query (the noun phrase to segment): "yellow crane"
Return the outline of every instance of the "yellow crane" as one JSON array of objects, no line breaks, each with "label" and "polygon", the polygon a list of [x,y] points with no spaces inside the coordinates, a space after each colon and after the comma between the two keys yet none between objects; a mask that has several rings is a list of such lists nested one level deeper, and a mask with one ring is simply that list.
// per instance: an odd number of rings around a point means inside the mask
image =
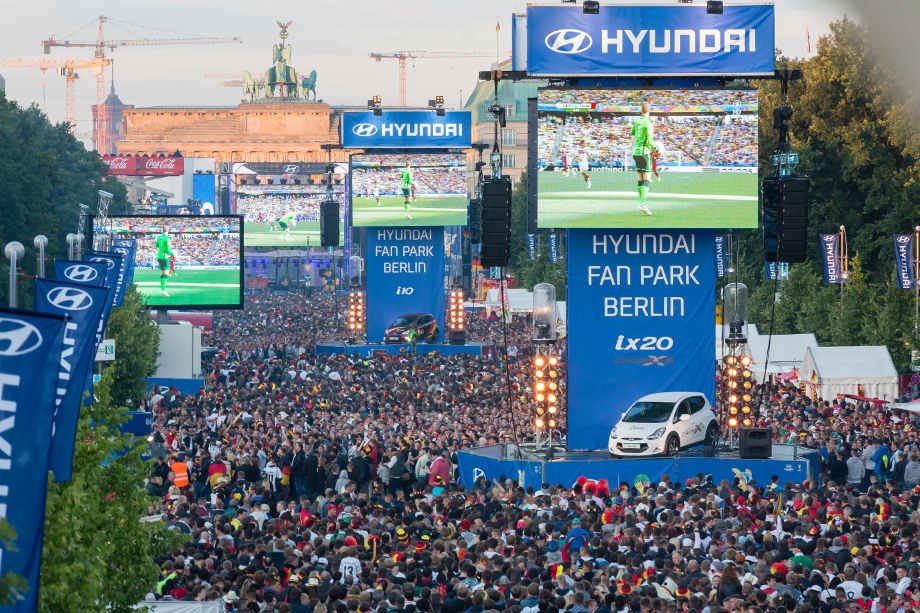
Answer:
[{"label": "yellow crane", "polygon": [[[79,48],[93,48],[95,61],[100,62],[106,60],[106,50],[112,52],[117,48],[174,45],[187,45],[233,43],[243,43],[242,39],[236,36],[228,37],[203,37],[124,39],[106,39],[103,30],[105,22],[118,21],[105,16],[98,16],[98,25],[96,41],[57,40],[53,35],[41,43],[43,54],[50,54],[54,47]],[[96,150],[103,154],[109,153],[112,146],[108,138],[108,128],[100,112],[93,139]],[[97,108],[101,107],[105,98],[104,74],[101,69],[96,75],[96,98]]]},{"label": "yellow crane", "polygon": [[405,107],[407,103],[406,85],[407,79],[407,62],[411,59],[479,58],[495,58],[495,54],[480,52],[460,52],[413,50],[401,50],[401,51],[381,53],[377,52],[372,52],[368,55],[379,63],[384,59],[396,59],[398,66],[398,104]]},{"label": "yellow crane", "polygon": [[74,92],[75,80],[79,77],[77,70],[86,69],[91,69],[96,76],[103,73],[104,67],[112,63],[110,59],[100,59],[86,60],[47,58],[43,57],[33,58],[19,57],[21,58],[0,58],[0,67],[17,69],[21,68],[28,69],[40,69],[43,73],[51,69],[58,70],[65,80],[65,121],[71,124],[71,129],[75,129],[75,99]]}]

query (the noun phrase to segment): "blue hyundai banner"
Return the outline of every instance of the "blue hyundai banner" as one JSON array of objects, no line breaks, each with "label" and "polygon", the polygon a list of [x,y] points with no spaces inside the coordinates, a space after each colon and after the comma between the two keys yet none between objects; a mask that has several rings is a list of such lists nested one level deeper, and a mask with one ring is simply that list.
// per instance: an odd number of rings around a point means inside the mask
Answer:
[{"label": "blue hyundai banner", "polygon": [[[108,287],[109,270],[104,262],[96,262],[61,260],[55,260],[55,279],[67,281],[81,285],[99,286]],[[95,338],[93,353],[101,342],[114,298],[114,291],[108,293],[102,316],[99,321]]]},{"label": "blue hyundai banner", "polygon": [[[408,342],[411,330],[415,329],[422,341],[438,342],[444,330],[445,302],[444,277],[444,227],[400,228],[368,228],[366,267],[367,289],[367,338],[369,342],[393,341]],[[438,334],[435,338],[425,336],[433,333],[430,317],[436,324]]]},{"label": "blue hyundai banner", "polygon": [[527,233],[527,246],[528,260],[533,261],[536,259],[537,245],[536,239],[536,235],[532,233]]},{"label": "blue hyundai banner", "polygon": [[894,238],[897,285],[899,289],[914,289],[916,281],[914,267],[912,261],[914,258],[915,248],[913,235],[907,234],[895,234]]},{"label": "blue hyundai banner", "polygon": [[[126,256],[128,262],[124,267],[126,271],[126,276],[124,284],[123,292],[132,286],[134,281],[135,264],[137,251],[136,241],[133,239],[114,239],[113,244],[112,251]],[[122,249],[127,249],[127,253],[123,253]]]},{"label": "blue hyundai banner", "polygon": [[126,272],[122,266],[126,258],[122,255],[114,252],[90,251],[86,251],[83,255],[84,261],[105,263],[107,270],[107,279],[104,287],[109,287],[114,289],[113,306],[120,306],[125,286]]},{"label": "blue hyundai banner", "polygon": [[837,284],[841,283],[841,265],[839,251],[839,242],[840,238],[838,234],[822,234],[820,237],[820,243],[822,252],[824,279],[825,284]]},{"label": "blue hyundai banner", "polygon": [[629,406],[644,395],[658,392],[679,391],[701,392],[714,404],[715,380],[715,277],[714,232],[705,230],[667,231],[569,229],[567,234],[568,314],[568,448],[573,449],[605,449],[611,428]]},{"label": "blue hyundai banner", "polygon": [[768,280],[788,280],[789,268],[789,264],[786,262],[775,262],[767,261],[765,264],[765,278]]},{"label": "blue hyundai banner", "polygon": [[719,279],[725,276],[725,237],[722,235],[715,235],[715,248],[716,270],[716,274]]},{"label": "blue hyundai banner", "polygon": [[100,287],[46,279],[35,279],[35,308],[37,312],[67,316],[61,358],[59,366],[50,463],[49,467],[58,483],[71,480],[74,442],[85,381],[94,361],[95,336],[110,290]]},{"label": "blue hyundai banner", "polygon": [[440,117],[433,111],[384,111],[379,116],[370,111],[364,112],[346,112],[342,114],[342,147],[347,148],[374,149],[439,148],[469,148],[471,144],[471,115],[469,111],[447,111]]},{"label": "blue hyundai banner", "polygon": [[722,14],[708,14],[705,5],[675,4],[652,6],[601,5],[598,15],[585,14],[579,5],[548,6],[532,5],[527,7],[527,73],[536,76],[639,76],[774,75],[774,6],[770,5],[734,5],[726,3]]},{"label": "blue hyundai banner", "polygon": [[0,307],[0,407],[2,414],[0,421],[0,517],[7,519],[17,534],[15,551],[0,544],[0,573],[14,573],[25,578],[29,586],[22,599],[11,605],[0,607],[0,611],[34,613],[37,609],[45,508],[47,475],[54,406],[65,319],[55,315],[45,315]]},{"label": "blue hyundai banner", "polygon": [[554,264],[558,262],[560,258],[559,251],[559,244],[558,235],[555,231],[549,233],[548,238],[548,246],[549,256],[550,262]]}]

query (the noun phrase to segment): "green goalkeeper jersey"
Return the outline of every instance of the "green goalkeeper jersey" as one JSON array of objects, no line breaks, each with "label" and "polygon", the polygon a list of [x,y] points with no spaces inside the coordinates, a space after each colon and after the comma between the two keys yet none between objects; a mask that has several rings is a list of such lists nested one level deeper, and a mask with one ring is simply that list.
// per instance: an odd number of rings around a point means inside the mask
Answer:
[{"label": "green goalkeeper jersey", "polygon": [[401,179],[403,188],[411,188],[412,182],[412,174],[410,168],[406,168],[401,171]]},{"label": "green goalkeeper jersey", "polygon": [[295,215],[296,214],[292,212],[288,212],[279,219],[279,221],[288,224],[294,219]]},{"label": "green goalkeeper jersey", "polygon": [[156,246],[158,251],[157,258],[160,259],[165,259],[172,254],[169,244],[169,236],[165,233],[161,233],[156,239]]},{"label": "green goalkeeper jersey", "polygon": [[631,134],[634,138],[634,155],[649,155],[651,151],[655,148],[654,137],[654,128],[650,118],[643,115],[639,117],[632,126]]}]

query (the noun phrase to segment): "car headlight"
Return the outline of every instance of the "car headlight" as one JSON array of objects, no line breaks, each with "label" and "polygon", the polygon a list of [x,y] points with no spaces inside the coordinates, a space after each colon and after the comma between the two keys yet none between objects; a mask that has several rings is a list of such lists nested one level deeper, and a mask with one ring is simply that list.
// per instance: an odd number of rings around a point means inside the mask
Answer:
[{"label": "car headlight", "polygon": [[651,434],[649,435],[648,440],[655,440],[659,438],[665,434],[666,428],[664,427],[660,427],[662,428],[657,429]]},{"label": "car headlight", "polygon": [[612,430],[610,436],[611,438],[615,438],[618,437],[618,426],[615,426]]}]

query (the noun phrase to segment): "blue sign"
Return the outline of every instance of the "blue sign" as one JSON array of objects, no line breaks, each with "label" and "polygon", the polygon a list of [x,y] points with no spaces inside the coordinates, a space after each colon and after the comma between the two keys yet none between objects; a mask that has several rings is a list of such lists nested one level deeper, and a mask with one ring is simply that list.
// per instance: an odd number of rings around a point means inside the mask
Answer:
[{"label": "blue sign", "polygon": [[715,240],[716,275],[719,279],[725,276],[725,237],[722,235],[716,235]]},{"label": "blue sign", "polygon": [[536,76],[643,76],[774,75],[774,7],[770,5],[731,5],[726,3],[723,14],[708,14],[704,5],[621,6],[601,5],[599,15],[584,14],[581,6],[527,6],[527,73]]},{"label": "blue sign", "polygon": [[[408,342],[409,338],[403,338],[410,330],[398,320],[405,315],[431,315],[437,324],[439,336],[444,333],[445,301],[444,278],[444,227],[388,227],[384,228],[368,228],[366,267],[367,289],[367,338],[369,342],[382,342],[390,329],[391,342]],[[427,329],[419,332],[427,333]]]},{"label": "blue sign", "polygon": [[527,233],[527,246],[528,260],[533,261],[536,259],[537,244],[536,243],[536,235],[532,233]]},{"label": "blue sign", "polygon": [[[104,262],[94,262],[63,260],[55,260],[55,279],[63,281],[68,281],[80,285],[84,285],[108,287],[107,282],[109,275],[109,270]],[[109,291],[102,315],[98,324],[94,343],[93,354],[101,342],[107,321],[114,299],[114,291]]]},{"label": "blue sign", "polygon": [[123,266],[126,272],[126,276],[124,284],[124,291],[133,286],[137,248],[135,239],[115,239],[113,243],[112,251],[125,256],[127,261]]},{"label": "blue sign", "polygon": [[550,262],[554,264],[558,262],[560,258],[559,251],[559,243],[558,234],[555,232],[551,232],[548,236],[548,246],[549,256]]},{"label": "blue sign", "polygon": [[907,234],[895,234],[894,238],[897,285],[899,289],[914,289],[916,283],[914,266],[911,264],[914,257],[914,236]]},{"label": "blue sign", "polygon": [[58,483],[71,480],[73,451],[80,406],[87,376],[94,361],[95,335],[110,292],[105,288],[39,278],[35,280],[35,308],[37,312],[67,316],[57,382],[53,434],[49,467]]},{"label": "blue sign", "polygon": [[105,264],[107,269],[107,279],[104,286],[114,289],[113,306],[120,306],[123,302],[123,293],[126,288],[125,283],[127,275],[124,265],[126,259],[123,255],[113,252],[91,251],[86,251],[83,255],[84,261],[97,262]]},{"label": "blue sign", "polygon": [[825,284],[839,284],[842,282],[839,246],[840,238],[839,234],[823,234],[819,236],[822,253],[824,280]]},{"label": "blue sign", "polygon": [[765,261],[765,278],[768,280],[788,280],[789,274],[789,264],[786,262],[777,262]]},{"label": "blue sign", "polygon": [[27,580],[28,588],[21,600],[0,610],[33,613],[37,610],[46,494],[46,484],[52,429],[52,420],[65,320],[61,316],[39,314],[0,307],[0,406],[2,413],[0,424],[0,517],[6,518],[17,533],[16,552],[0,544],[0,573],[16,573]]},{"label": "blue sign", "polygon": [[573,449],[605,449],[611,427],[617,423],[622,413],[641,397],[655,392],[687,391],[704,393],[714,406],[715,378],[715,329],[712,315],[715,311],[715,244],[713,231],[660,231],[570,229],[567,234],[568,316],[568,448]]},{"label": "blue sign", "polygon": [[384,111],[379,116],[370,111],[364,112],[346,112],[341,115],[342,147],[347,148],[372,149],[376,148],[391,149],[419,148],[423,149],[442,148],[469,148],[471,144],[471,115],[469,111],[446,111],[443,116],[439,116],[433,111]]}]

